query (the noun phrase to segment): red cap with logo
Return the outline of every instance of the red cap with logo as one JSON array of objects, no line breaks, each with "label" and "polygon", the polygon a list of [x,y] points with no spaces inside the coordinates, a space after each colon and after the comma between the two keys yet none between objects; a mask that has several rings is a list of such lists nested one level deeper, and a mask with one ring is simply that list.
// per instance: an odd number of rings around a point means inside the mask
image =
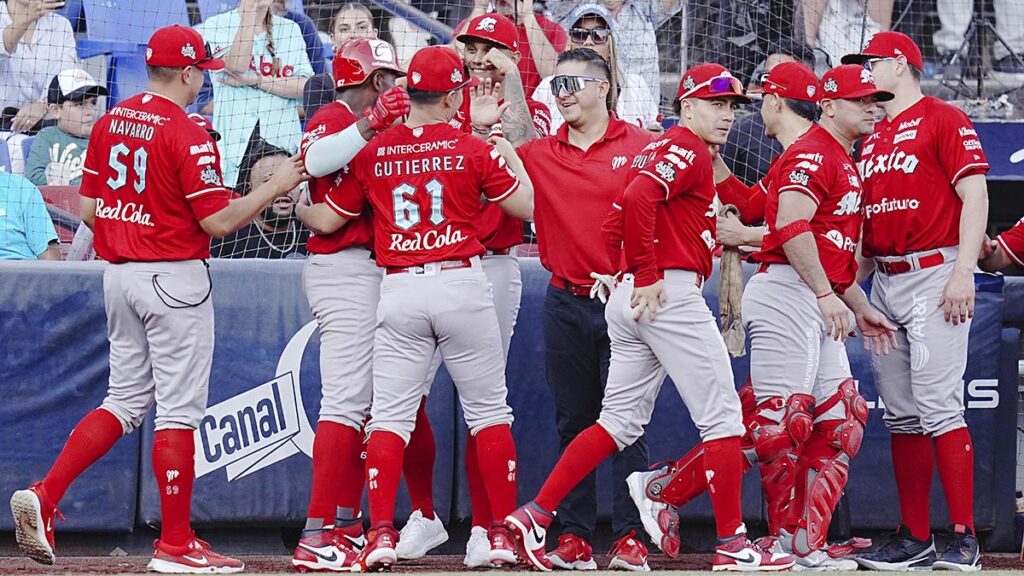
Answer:
[{"label": "red cap with logo", "polygon": [[475,86],[479,83],[479,79],[471,75],[456,52],[449,48],[441,46],[432,46],[421,49],[415,53],[408,66],[408,87],[414,89],[427,92],[447,92],[469,86]]},{"label": "red cap with logo", "polygon": [[711,99],[725,97],[734,98],[748,103],[749,99],[745,94],[740,80],[736,78],[723,66],[713,63],[702,63],[691,68],[685,72],[680,81],[676,99],[680,100],[686,98]]},{"label": "red cap with logo", "polygon": [[876,101],[885,101],[892,100],[894,96],[891,92],[879,90],[870,71],[862,66],[853,64],[849,64],[836,67],[826,72],[821,79],[821,89],[820,100],[833,99],[857,99],[865,97],[874,96]]},{"label": "red cap with logo", "polygon": [[515,24],[505,16],[495,13],[487,13],[472,19],[469,23],[465,31],[456,38],[459,42],[483,41],[490,42],[518,53],[518,32]]},{"label": "red cap with logo", "polygon": [[224,68],[224,62],[220,59],[214,58],[199,32],[191,28],[175,24],[161,28],[154,32],[149,41],[146,52],[146,64],[152,66],[183,68],[187,66],[194,66],[207,70],[219,70]]},{"label": "red cap with logo", "polygon": [[781,98],[812,102],[817,102],[819,98],[818,78],[812,70],[801,62],[783,62],[775,66],[765,77],[763,81],[763,93],[776,95]]},{"label": "red cap with logo", "polygon": [[396,53],[392,45],[385,41],[376,39],[356,38],[348,41],[339,48],[333,62],[333,75],[335,83],[335,88],[341,88],[357,86],[363,83],[375,72],[382,69],[390,70],[402,75],[406,73],[397,62]]},{"label": "red cap with logo", "polygon": [[895,58],[899,56],[904,56],[908,63],[919,69],[923,69],[923,59],[921,50],[915,42],[907,35],[897,32],[888,31],[876,33],[871,39],[862,53],[845,55],[840,61],[844,64],[863,64],[868,60],[876,58]]},{"label": "red cap with logo", "polygon": [[220,134],[215,130],[209,120],[204,115],[196,113],[190,113],[186,116],[197,125],[206,130],[214,141],[219,141],[221,138]]}]

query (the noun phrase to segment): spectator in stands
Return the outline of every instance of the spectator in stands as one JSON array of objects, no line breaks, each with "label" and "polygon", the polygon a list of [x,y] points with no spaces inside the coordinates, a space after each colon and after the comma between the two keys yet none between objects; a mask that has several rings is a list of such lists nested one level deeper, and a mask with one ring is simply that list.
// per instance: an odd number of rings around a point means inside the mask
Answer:
[{"label": "spectator in stands", "polygon": [[[335,53],[348,40],[356,38],[369,38],[373,39],[378,37],[378,30],[374,24],[373,15],[366,6],[358,2],[351,2],[342,5],[335,13],[331,21],[330,36]],[[305,113],[305,118],[312,118],[320,107],[335,100],[335,91],[334,82],[329,69],[315,75],[308,80],[303,90],[303,105]]]},{"label": "spectator in stands", "polygon": [[39,189],[25,178],[12,174],[0,172],[0,260],[59,260],[58,239],[55,229]]},{"label": "spectator in stands", "polygon": [[8,0],[0,4],[0,110],[0,131],[33,132],[38,130],[47,110],[45,98],[48,81],[62,71],[78,65],[74,38],[70,22],[54,12],[63,6],[63,0]]},{"label": "spectator in stands", "polygon": [[283,17],[296,23],[299,27],[306,46],[307,55],[314,73],[319,74],[327,70],[324,46],[316,26],[311,18],[302,12],[290,9],[290,0],[272,0],[272,14]]},{"label": "spectator in stands", "polygon": [[[267,259],[304,258],[306,254],[306,245],[309,235],[308,230],[298,222],[294,214],[294,206],[300,194],[301,186],[277,198],[247,226],[222,238],[214,238],[211,247],[211,256],[215,258],[254,258]],[[267,182],[281,166],[289,161],[289,152],[261,140],[254,140],[240,166],[238,183],[234,191],[240,196],[245,196],[252,190]]]},{"label": "spectator in stands", "polygon": [[[720,149],[721,156],[734,175],[747,185],[753,185],[766,174],[773,158],[783,151],[783,147],[773,138],[766,136],[762,115],[756,111],[735,121],[726,142]],[[783,41],[770,48],[762,68],[764,75],[781,62],[801,61],[813,70],[815,63],[815,53],[808,45],[795,41]],[[751,88],[758,89],[762,80],[758,79],[751,79]]]},{"label": "spectator in stands", "polygon": [[214,127],[221,135],[222,165],[225,185],[234,186],[238,177],[238,166],[251,139],[256,135],[272,144],[292,153],[296,152],[302,134],[298,111],[305,82],[313,74],[299,27],[294,22],[272,14],[270,8],[272,0],[241,0],[239,8],[210,18],[197,27],[216,55],[223,55],[225,70],[211,74],[214,88]]},{"label": "spectator in stands", "polygon": [[[558,54],[565,50],[568,38],[564,29],[556,23],[541,15],[535,13],[533,0],[474,0],[473,9],[469,17],[456,27],[456,37],[464,32],[469,20],[486,13],[490,4],[494,5],[496,12],[509,18],[517,23],[519,49],[522,57],[518,63],[525,93],[529,95],[534,93],[542,78],[552,75],[556,64]],[[456,48],[461,54],[461,46]]]},{"label": "spectator in stands", "polygon": [[[398,61],[403,66],[407,65],[416,51],[431,44],[432,35],[408,20],[393,15],[387,22],[387,29],[396,52]],[[454,8],[446,11],[442,14],[431,10],[425,10],[425,13],[442,21],[446,21],[447,16],[463,12]],[[409,0],[395,0],[396,3],[417,6]],[[438,6],[430,6],[429,0],[426,7],[421,5],[421,9],[428,8],[434,8]],[[460,22],[457,17],[453,22]]]},{"label": "spectator in stands", "polygon": [[[661,102],[661,89],[658,46],[655,31],[683,8],[682,0],[601,0],[612,16],[616,24],[616,46],[619,64],[624,69],[643,77],[657,102]],[[563,14],[568,14],[577,3],[575,0],[549,0],[546,4],[549,10],[564,22]],[[687,68],[685,61],[682,67]]]},{"label": "spectator in stands", "polygon": [[[585,3],[576,7],[564,22],[568,24],[569,49],[589,48],[595,51],[608,62],[612,75],[608,97],[608,107],[622,120],[657,133],[663,132],[659,119],[658,101],[642,76],[625,71],[618,56],[616,43],[617,25],[610,13],[601,3]],[[532,97],[552,110],[556,109],[555,97],[550,88],[551,76],[542,80]],[[549,133],[555,134],[565,119],[559,114],[553,114]]]},{"label": "spectator in stands", "polygon": [[42,129],[35,138],[26,167],[26,177],[38,186],[53,185],[80,185],[87,144],[94,124],[100,114],[98,98],[107,95],[107,90],[96,82],[85,70],[75,68],[63,71],[53,78],[48,89],[47,100],[50,114],[57,118],[57,124]]},{"label": "spectator in stands", "polygon": [[[842,56],[858,52],[874,33],[890,30],[894,0],[802,0],[805,40],[808,45],[821,50],[828,55],[832,65],[836,66]],[[865,19],[864,7],[866,3],[867,14]]]},{"label": "spectator in stands", "polygon": [[[1009,46],[1012,52],[998,40],[994,42],[992,71],[999,75],[1016,75],[1018,81],[1024,76],[1024,3],[1020,0],[994,0],[992,4],[995,14],[995,22],[996,32]],[[941,27],[933,34],[935,48],[943,62],[948,62],[951,57],[961,46],[974,12],[974,0],[937,0],[937,12]]]}]

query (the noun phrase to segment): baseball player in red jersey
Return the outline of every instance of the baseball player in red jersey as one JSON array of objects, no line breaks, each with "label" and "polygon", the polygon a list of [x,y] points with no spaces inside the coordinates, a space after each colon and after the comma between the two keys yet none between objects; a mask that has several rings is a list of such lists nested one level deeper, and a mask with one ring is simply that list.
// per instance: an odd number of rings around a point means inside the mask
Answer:
[{"label": "baseball player in red jersey", "polygon": [[[485,253],[475,231],[482,198],[499,204],[517,219],[532,216],[532,187],[509,143],[498,139],[502,154],[492,145],[462,133],[448,124],[463,99],[463,87],[476,83],[452,49],[434,46],[419,51],[409,64],[408,83],[412,107],[406,123],[380,134],[348,166],[350,177],[342,179],[340,188],[329,190],[326,201],[341,221],[358,217],[368,203],[374,210],[374,244],[377,263],[386,269],[378,308],[374,350],[374,383],[366,467],[372,527],[354,570],[372,570],[396,563],[398,534],[393,527],[394,508],[405,446],[414,427],[417,409],[426,388],[425,378],[434,349],[438,347],[458,390],[470,434],[475,436],[478,460],[493,513],[502,517],[514,508],[516,457],[510,429],[512,414],[505,400],[504,360],[489,283],[481,269],[479,256]],[[512,536],[500,525],[490,527],[490,563],[510,564],[516,561]]]},{"label": "baseball player in red jersey", "polygon": [[647,147],[633,163],[637,174],[618,200],[603,228],[615,253],[622,245],[628,274],[612,294],[605,310],[612,352],[605,395],[599,421],[572,441],[534,500],[518,509],[505,520],[519,539],[530,563],[539,570],[551,570],[551,563],[543,557],[546,533],[558,502],[602,460],[637,440],[651,416],[655,399],[667,373],[671,375],[704,441],[704,463],[720,542],[713,560],[713,570],[782,570],[793,566],[792,557],[763,550],[749,541],[741,518],[740,497],[742,473],[740,437],[743,432],[740,406],[725,345],[701,293],[702,282],[710,273],[718,208],[709,145],[724,144],[734,117],[733,109],[736,99],[745,99],[740,82],[719,64],[702,64],[688,70],[681,79],[677,100],[681,124]]},{"label": "baseball player in red jersey", "polygon": [[1024,217],[1015,226],[1001,234],[996,239],[987,241],[983,249],[982,256],[979,260],[979,267],[988,272],[995,272],[1013,266],[1024,269]]},{"label": "baseball player in red jersey", "polygon": [[[303,285],[312,311],[320,329],[322,400],[313,449],[313,482],[306,524],[294,553],[292,564],[301,570],[347,571],[365,542],[360,511],[363,483],[363,426],[368,415],[372,393],[373,338],[382,272],[372,258],[372,220],[361,217],[342,227],[321,226],[306,204],[296,206],[298,218],[314,231],[308,243],[309,256],[303,270]],[[345,166],[372,136],[409,112],[408,94],[394,82],[405,73],[397,62],[393,46],[381,40],[360,38],[348,41],[340,49],[333,62],[337,100],[321,107],[308,123],[301,148],[306,167],[315,177],[309,184],[311,202],[322,205],[329,190],[340,185]]]},{"label": "baseball player in red jersey", "polygon": [[[920,89],[921,51],[909,37],[892,31],[874,35],[862,54],[843,57],[844,62],[866,64],[880,88],[894,93],[896,98],[882,105],[886,114],[870,137],[864,139],[859,165],[865,188],[862,251],[867,260],[862,275],[876,269],[870,301],[899,326],[897,353],[871,361],[876,385],[885,407],[884,421],[891,432],[892,457],[903,523],[896,534],[877,551],[858,559],[862,566],[873,569],[896,570],[936,568],[962,570],[980,570],[980,553],[973,526],[973,449],[964,416],[963,381],[975,291],[973,273],[984,237],[989,206],[985,176],[989,166],[972,123],[962,111],[933,97],[924,97]],[[938,559],[930,531],[929,504],[932,470],[937,465],[950,512],[951,535]]]},{"label": "baseball player in red jersey", "polygon": [[[699,444],[673,464],[655,471],[632,473],[627,481],[631,497],[639,511],[645,529],[653,540],[670,556],[675,556],[680,547],[678,514],[674,511],[706,491],[707,487],[703,462],[703,446]],[[818,77],[802,63],[788,62],[776,65],[763,81],[764,95],[761,111],[767,135],[778,139],[786,149],[811,128],[818,106]],[[765,221],[765,205],[773,180],[781,179],[779,157],[774,158],[769,171],[760,181],[748,187],[731,173],[717,153],[714,157],[716,187],[720,202],[739,206],[742,222],[734,216],[718,218],[718,243],[730,246],[761,246],[765,227],[750,225]],[[740,395],[745,426],[754,420],[757,404],[749,384],[741,388]],[[749,425],[742,439],[745,471],[753,466],[758,459]],[[778,536],[778,527],[774,525],[775,514],[770,514],[770,534]],[[762,471],[762,478],[768,478],[767,471]]]},{"label": "baseball player in red jersey", "polygon": [[196,538],[190,527],[190,508],[194,469],[194,431],[205,412],[214,341],[212,286],[206,264],[211,235],[223,236],[245,225],[276,196],[295,187],[305,178],[296,158],[250,195],[232,200],[221,179],[219,153],[209,134],[188,118],[183,108],[195,100],[203,84],[202,70],[223,69],[223,62],[210,56],[200,35],[190,28],[175,25],[155,31],[145,52],[149,79],[147,91],[121,102],[97,122],[92,133],[81,187],[83,220],[94,229],[97,254],[111,264],[104,271],[104,295],[110,346],[110,375],[107,399],[77,424],[57,460],[42,481],[14,494],[11,501],[19,547],[34,560],[47,564],[54,563],[53,523],[59,502],[72,481],[108,451],[118,439],[136,429],[156,401],[156,420],[152,459],[161,501],[161,534],[148,570],[169,573],[191,572],[232,573],[243,571],[243,562],[214,553],[206,543]]},{"label": "baseball player in red jersey", "polygon": [[[541,263],[553,273],[544,300],[545,375],[554,400],[560,450],[564,450],[575,437],[597,421],[605,389],[610,351],[604,304],[620,266],[610,256],[599,231],[616,195],[626,186],[634,158],[652,139],[652,134],[609,113],[606,101],[611,73],[605,60],[591,48],[561,52],[551,84],[556,105],[566,121],[554,135],[529,142],[516,149],[535,184],[535,220]],[[642,530],[638,513],[630,501],[624,480],[632,471],[648,469],[647,443],[643,437],[613,456],[613,543],[609,568],[641,570],[647,567],[647,548],[633,532]],[[596,472],[589,473],[559,505],[558,516],[562,529],[557,548],[545,556],[555,567],[565,569],[597,569],[591,548],[597,517]]]},{"label": "baseball player in red jersey", "polygon": [[[451,122],[452,126],[484,140],[495,135],[504,136],[514,147],[548,133],[550,114],[546,106],[526,97],[517,63],[520,58],[516,26],[507,17],[497,14],[485,14],[471,20],[464,33],[456,39],[465,46],[463,62],[481,84],[466,89],[461,107]],[[486,250],[481,259],[482,268],[492,287],[503,351],[507,355],[521,302],[522,284],[518,258],[510,252],[523,241],[523,221],[508,215],[498,204],[488,203],[482,207],[477,227],[479,237]],[[417,423],[406,451],[403,471],[414,510],[402,531],[397,551],[400,559],[417,559],[449,539],[444,526],[434,512],[432,491],[435,445],[424,402],[417,412]],[[473,523],[464,563],[471,568],[486,566],[490,548],[486,532],[492,521],[475,456],[475,438],[467,435],[466,468],[473,507]],[[426,384],[428,391],[441,362],[439,350],[431,362]]]}]

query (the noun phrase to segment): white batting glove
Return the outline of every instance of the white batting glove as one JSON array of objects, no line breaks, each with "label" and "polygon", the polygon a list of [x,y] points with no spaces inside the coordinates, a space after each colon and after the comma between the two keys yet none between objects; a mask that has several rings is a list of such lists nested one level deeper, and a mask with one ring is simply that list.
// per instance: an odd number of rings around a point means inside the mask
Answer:
[{"label": "white batting glove", "polygon": [[595,281],[591,289],[590,294],[591,299],[599,299],[604,305],[617,285],[617,275],[609,275],[592,272],[589,276]]}]

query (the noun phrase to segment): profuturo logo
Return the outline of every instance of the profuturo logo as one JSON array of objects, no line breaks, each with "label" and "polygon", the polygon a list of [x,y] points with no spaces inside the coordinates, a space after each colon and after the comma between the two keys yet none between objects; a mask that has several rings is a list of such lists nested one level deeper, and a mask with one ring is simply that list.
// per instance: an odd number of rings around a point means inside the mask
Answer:
[{"label": "profuturo logo", "polygon": [[247,391],[208,408],[195,434],[196,445],[195,472],[197,478],[225,467],[229,482],[253,473],[301,452],[312,458],[314,431],[305,412],[301,396],[300,375],[303,354],[318,324],[314,321],[301,328],[290,340],[279,358],[275,378]]}]

